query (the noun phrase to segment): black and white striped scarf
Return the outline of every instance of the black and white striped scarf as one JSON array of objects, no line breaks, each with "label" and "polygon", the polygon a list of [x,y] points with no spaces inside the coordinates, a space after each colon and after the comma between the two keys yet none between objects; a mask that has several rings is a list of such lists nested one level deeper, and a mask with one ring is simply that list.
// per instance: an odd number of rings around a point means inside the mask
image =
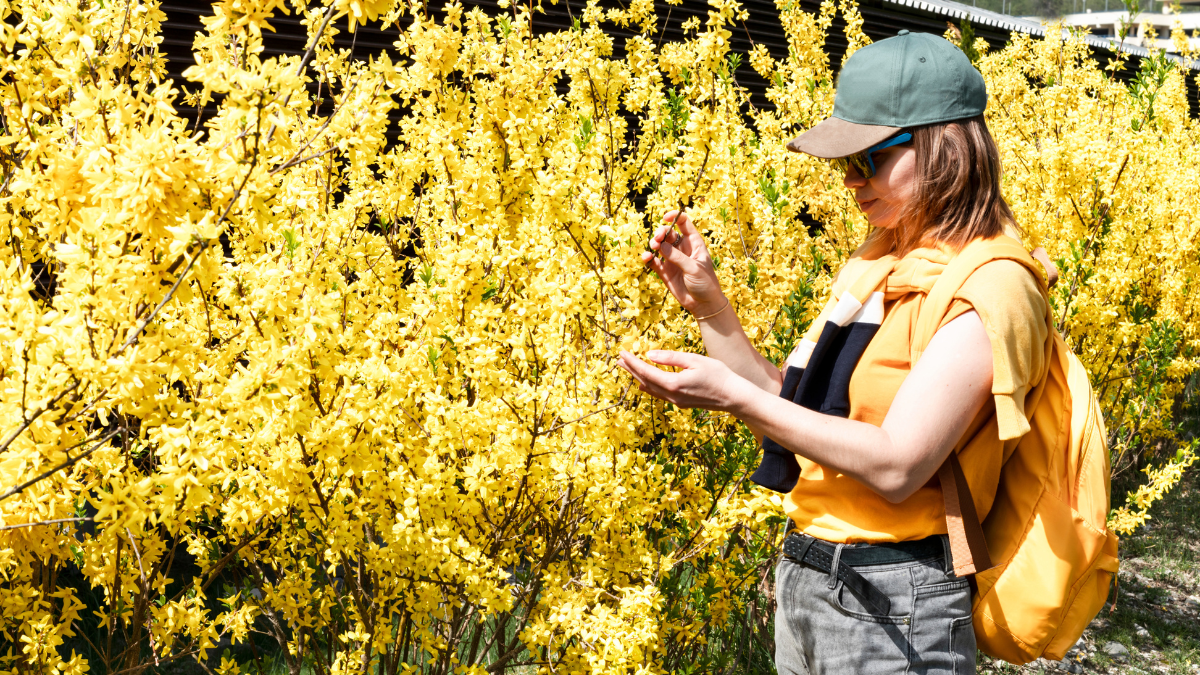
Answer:
[{"label": "black and white striped scarf", "polygon": [[[871,262],[850,288],[838,295],[831,299],[817,321],[785,361],[784,378],[780,396],[808,409],[838,417],[848,417],[850,412],[849,387],[852,375],[869,343],[878,331],[884,316],[884,304],[887,281],[898,259],[890,255]],[[751,478],[753,482],[777,492],[789,493],[800,479],[800,467],[793,453],[769,438],[763,438],[764,455],[760,465]]]}]

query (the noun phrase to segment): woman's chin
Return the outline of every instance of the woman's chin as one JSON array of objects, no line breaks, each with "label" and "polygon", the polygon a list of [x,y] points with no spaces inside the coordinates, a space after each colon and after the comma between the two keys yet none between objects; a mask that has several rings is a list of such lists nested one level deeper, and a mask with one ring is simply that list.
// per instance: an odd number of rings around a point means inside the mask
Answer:
[{"label": "woman's chin", "polygon": [[898,225],[899,219],[897,216],[897,210],[890,204],[881,204],[875,199],[863,213],[872,228],[881,229],[893,229]]}]

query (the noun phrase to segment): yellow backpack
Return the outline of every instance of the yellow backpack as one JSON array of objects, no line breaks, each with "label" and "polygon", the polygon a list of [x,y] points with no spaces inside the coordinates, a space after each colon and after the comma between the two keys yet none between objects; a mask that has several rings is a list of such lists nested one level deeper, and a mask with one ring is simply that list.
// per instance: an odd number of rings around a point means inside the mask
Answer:
[{"label": "yellow backpack", "polygon": [[[1117,538],[1106,526],[1110,503],[1110,466],[1103,419],[1086,370],[1055,329],[1048,309],[1051,332],[1047,373],[1027,394],[1025,406],[1031,429],[1005,458],[996,497],[987,518],[980,524],[957,458],[957,448],[938,472],[944,492],[954,567],[959,575],[975,574],[973,622],[979,649],[990,656],[1020,664],[1040,658],[1062,659],[1105,603],[1113,576],[1118,571]],[[955,293],[975,270],[992,260],[1011,260],[1024,264],[1039,281],[1045,296],[1048,288],[1033,258],[1014,238],[1003,236],[971,243],[951,261],[930,292],[917,320],[913,342],[913,363],[931,340]]]}]

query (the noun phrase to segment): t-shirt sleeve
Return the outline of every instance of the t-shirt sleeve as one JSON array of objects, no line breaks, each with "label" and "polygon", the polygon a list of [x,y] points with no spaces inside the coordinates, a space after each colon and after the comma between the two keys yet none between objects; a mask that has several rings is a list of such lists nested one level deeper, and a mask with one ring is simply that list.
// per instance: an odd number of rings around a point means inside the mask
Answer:
[{"label": "t-shirt sleeve", "polygon": [[1047,341],[1050,336],[1048,308],[1037,281],[1029,269],[1013,260],[996,260],[981,267],[969,277],[957,293],[942,325],[972,309],[980,315],[990,339],[993,355],[993,394],[995,401],[1000,441],[1019,438],[1031,429],[1024,408],[1026,392],[1041,379],[1047,366]]}]

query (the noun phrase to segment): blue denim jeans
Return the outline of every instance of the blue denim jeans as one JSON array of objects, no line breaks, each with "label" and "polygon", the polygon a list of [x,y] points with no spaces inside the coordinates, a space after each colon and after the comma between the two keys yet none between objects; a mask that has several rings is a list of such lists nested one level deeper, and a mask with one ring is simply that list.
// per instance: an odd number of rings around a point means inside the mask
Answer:
[{"label": "blue denim jeans", "polygon": [[971,591],[968,580],[947,573],[944,557],[883,565],[855,566],[855,570],[891,600],[889,615],[876,615],[831,575],[781,557],[776,570],[777,609],[775,622],[776,664],[779,675],[831,675],[835,674],[882,675],[916,674],[927,675],[962,675],[975,673],[976,644],[971,615]]}]

